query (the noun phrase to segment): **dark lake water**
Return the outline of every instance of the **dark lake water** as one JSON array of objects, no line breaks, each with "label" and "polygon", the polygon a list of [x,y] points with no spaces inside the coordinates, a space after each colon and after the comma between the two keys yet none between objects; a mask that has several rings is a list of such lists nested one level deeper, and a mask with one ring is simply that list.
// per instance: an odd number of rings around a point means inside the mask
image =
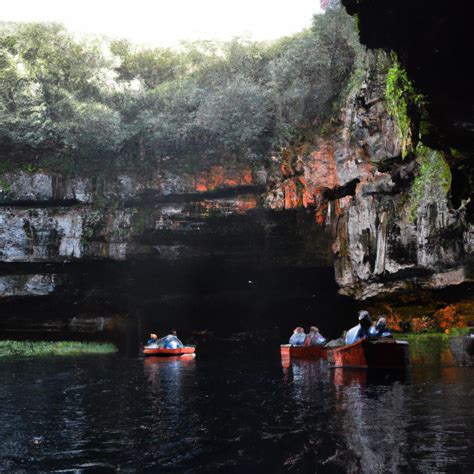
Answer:
[{"label": "dark lake water", "polygon": [[0,471],[105,472],[109,471],[190,472],[474,472],[474,373],[472,368],[446,367],[414,367],[409,373],[378,376],[361,371],[336,372],[321,362],[299,361],[284,369],[276,353],[268,357],[229,357],[225,359],[198,358],[189,360],[150,359],[116,356],[3,360],[0,364]]}]

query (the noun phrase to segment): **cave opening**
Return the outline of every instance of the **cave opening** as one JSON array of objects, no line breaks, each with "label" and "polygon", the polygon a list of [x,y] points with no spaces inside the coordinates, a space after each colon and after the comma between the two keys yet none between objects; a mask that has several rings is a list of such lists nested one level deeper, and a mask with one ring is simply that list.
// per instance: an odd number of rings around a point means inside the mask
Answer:
[{"label": "cave opening", "polygon": [[352,322],[356,304],[352,299],[339,295],[332,266],[299,268],[277,267],[262,267],[259,263],[230,264],[223,258],[210,258],[184,262],[166,262],[139,260],[123,262],[98,262],[76,265],[73,269],[69,268],[69,282],[52,295],[5,299],[2,304],[5,317],[1,320],[0,335],[22,339],[56,339],[113,340],[123,352],[136,353],[149,332],[167,333],[175,328],[183,339],[197,342],[227,339],[230,344],[240,344],[247,339],[257,344],[262,338],[280,343],[286,342],[294,327],[300,325],[306,328],[316,324],[327,337],[338,337]]}]

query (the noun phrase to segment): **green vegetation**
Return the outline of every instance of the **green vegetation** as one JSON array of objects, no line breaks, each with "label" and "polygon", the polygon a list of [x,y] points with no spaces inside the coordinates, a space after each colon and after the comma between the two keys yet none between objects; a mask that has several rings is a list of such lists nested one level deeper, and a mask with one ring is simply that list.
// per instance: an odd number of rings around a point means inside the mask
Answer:
[{"label": "green vegetation", "polygon": [[105,210],[100,208],[99,209],[95,209],[87,215],[84,227],[82,233],[81,243],[84,245],[91,241],[96,231],[102,227],[104,223],[104,214]]},{"label": "green vegetation", "polygon": [[447,333],[433,332],[419,333],[397,334],[396,333],[395,338],[399,340],[404,340],[409,341],[410,345],[417,346],[417,345],[424,346],[431,344],[441,345],[443,347],[449,346],[449,341],[454,337],[464,336],[469,334],[470,330],[469,328],[453,328]]},{"label": "green vegetation", "polygon": [[146,225],[146,214],[143,210],[139,209],[136,209],[135,213],[133,215],[133,229],[137,236],[141,236],[143,233],[145,229]]},{"label": "green vegetation", "polygon": [[387,75],[386,90],[386,98],[388,111],[396,121],[400,131],[402,143],[402,157],[405,158],[412,145],[412,126],[411,117],[414,109],[420,109],[423,103],[423,99],[422,95],[416,93],[413,84],[408,78],[406,71],[400,65],[395,55],[392,55],[393,65],[389,70]]},{"label": "green vegetation", "polygon": [[4,340],[0,342],[0,357],[17,356],[29,357],[46,356],[84,355],[85,354],[109,354],[117,351],[116,347],[110,343],[99,343],[83,342],[65,341],[59,342],[37,341],[20,341]]},{"label": "green vegetation", "polygon": [[430,332],[425,333],[416,333],[400,334],[396,334],[395,338],[399,340],[405,340],[414,345],[419,344],[425,344],[431,341],[436,341],[439,343],[445,344],[451,338],[450,334]]},{"label": "green vegetation", "polygon": [[456,148],[451,147],[449,150],[451,157],[458,160],[461,160],[465,158],[465,152],[462,151]]},{"label": "green vegetation", "polygon": [[355,25],[355,29],[357,33],[360,33],[360,18],[358,13],[356,13],[352,16],[354,17]]},{"label": "green vegetation", "polygon": [[445,196],[450,191],[452,178],[450,167],[444,158],[442,151],[433,150],[425,146],[421,142],[417,144],[416,154],[419,165],[419,170],[411,189],[409,201],[410,202],[409,211],[409,215],[410,219],[414,220],[418,209],[423,199],[427,196],[431,198],[438,196],[441,198],[441,194]]},{"label": "green vegetation", "polygon": [[11,184],[7,181],[0,175],[0,197],[1,197],[5,198],[11,191]]},{"label": "green vegetation", "polygon": [[441,355],[442,353],[450,350],[450,345],[451,335],[440,333],[424,333],[422,334],[417,334],[397,335],[395,339],[408,341],[410,349],[410,357],[412,361],[423,363],[441,359]]},{"label": "green vegetation", "polygon": [[9,160],[2,160],[0,163],[0,176],[4,174],[12,171],[15,169],[15,165]]},{"label": "green vegetation", "polygon": [[303,143],[309,131],[319,127],[331,118],[364,50],[359,43],[353,20],[344,10],[332,10],[314,17],[313,26],[299,34],[271,43],[259,43],[236,39],[228,43],[202,42],[187,44],[176,50],[165,48],[143,49],[122,40],[111,41],[101,40],[79,41],[58,24],[0,24],[0,161],[10,160],[16,167],[27,165],[56,169],[65,172],[106,170],[110,167],[135,169],[168,157],[184,163],[198,159],[217,160],[236,158],[255,162],[286,145]]},{"label": "green vegetation", "polygon": [[[416,93],[413,83],[409,79],[406,71],[401,67],[396,55],[392,53],[392,65],[388,71],[386,85],[386,98],[388,111],[396,121],[401,137],[402,158],[406,157],[409,152],[415,153],[418,164],[418,173],[414,180],[410,193],[407,197],[408,201],[408,215],[410,220],[414,221],[421,203],[427,197],[440,199],[446,196],[451,187],[452,176],[450,168],[441,151],[428,148],[420,141],[414,143],[412,136],[413,131],[418,128],[419,140],[422,140],[424,136],[432,133],[429,118],[424,106],[424,100],[422,95]],[[418,116],[419,122],[415,127],[412,116]]]}]

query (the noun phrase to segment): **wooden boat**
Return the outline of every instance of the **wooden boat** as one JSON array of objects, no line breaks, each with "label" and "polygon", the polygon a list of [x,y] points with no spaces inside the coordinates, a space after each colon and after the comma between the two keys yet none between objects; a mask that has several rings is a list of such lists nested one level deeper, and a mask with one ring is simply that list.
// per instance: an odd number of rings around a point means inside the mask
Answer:
[{"label": "wooden boat", "polygon": [[360,340],[350,345],[328,349],[328,359],[334,368],[353,368],[386,369],[401,369],[406,368],[409,364],[409,346],[407,341],[400,341],[390,338],[384,338],[375,340]]},{"label": "wooden boat", "polygon": [[187,355],[195,353],[195,347],[191,346],[185,346],[181,348],[171,349],[160,348],[145,346],[143,350],[144,355],[149,356],[156,356],[160,357],[171,356],[180,356]]},{"label": "wooden boat", "polygon": [[326,357],[326,349],[322,346],[317,345],[309,346],[292,346],[289,344],[285,344],[280,346],[281,356],[285,358],[289,357],[293,358],[304,359],[318,359]]}]

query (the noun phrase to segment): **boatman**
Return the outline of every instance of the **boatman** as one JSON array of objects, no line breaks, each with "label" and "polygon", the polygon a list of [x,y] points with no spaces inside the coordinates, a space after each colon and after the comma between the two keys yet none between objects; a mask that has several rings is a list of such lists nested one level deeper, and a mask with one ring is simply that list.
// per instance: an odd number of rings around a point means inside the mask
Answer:
[{"label": "boatman", "polygon": [[370,337],[370,330],[372,322],[370,315],[366,310],[361,310],[358,315],[359,324],[348,330],[346,335],[345,342],[346,345],[352,344],[361,339]]},{"label": "boatman", "polygon": [[369,331],[371,336],[374,337],[392,337],[392,336],[387,326],[387,321],[385,317],[381,316],[376,323],[375,326],[372,326]]}]

